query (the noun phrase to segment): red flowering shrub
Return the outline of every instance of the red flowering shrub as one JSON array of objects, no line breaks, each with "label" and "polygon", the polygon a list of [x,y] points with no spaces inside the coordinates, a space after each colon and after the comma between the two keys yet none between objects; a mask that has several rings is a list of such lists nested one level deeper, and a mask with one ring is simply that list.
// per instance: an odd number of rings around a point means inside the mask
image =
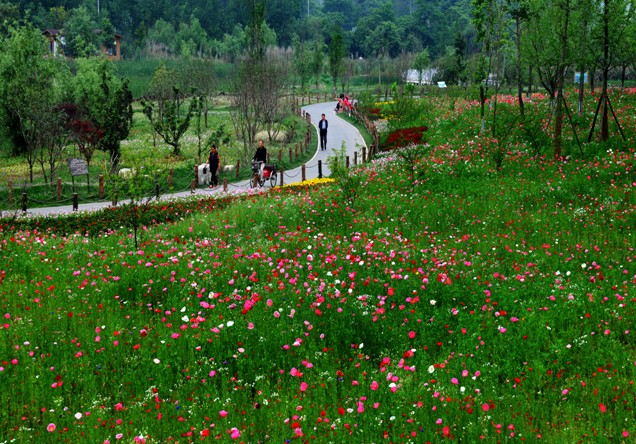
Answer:
[{"label": "red flowering shrub", "polygon": [[423,135],[429,129],[425,126],[418,126],[420,127],[405,128],[394,131],[389,134],[380,148],[384,151],[389,151],[398,148],[414,144],[424,144]]}]

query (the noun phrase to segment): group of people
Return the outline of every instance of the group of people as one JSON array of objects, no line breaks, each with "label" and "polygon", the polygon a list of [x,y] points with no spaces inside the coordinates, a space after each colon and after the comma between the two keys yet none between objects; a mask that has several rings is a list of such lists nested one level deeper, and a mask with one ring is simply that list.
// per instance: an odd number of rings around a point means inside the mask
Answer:
[{"label": "group of people", "polygon": [[[210,188],[218,186],[218,174],[220,170],[220,157],[216,146],[212,143],[206,166],[211,174],[211,181]],[[262,174],[264,166],[267,161],[267,151],[262,140],[259,140],[257,148],[252,160],[258,162],[260,167],[259,173]],[[321,119],[318,124],[320,139],[320,147],[321,151],[327,150],[327,137],[328,123],[325,114],[321,114]],[[352,103],[348,95],[340,94],[335,110],[336,113],[344,111],[351,113]]]},{"label": "group of people", "polygon": [[349,116],[351,115],[352,103],[348,95],[340,94],[337,105],[336,104],[335,112],[337,113],[345,111],[347,112]]},{"label": "group of people", "polygon": [[[220,171],[220,157],[216,145],[212,144],[210,148],[210,152],[206,163],[204,173],[208,168],[211,174],[211,179],[209,189],[218,186],[218,174]],[[259,140],[257,149],[252,160],[259,162],[261,173],[267,160],[267,151],[262,140]]]}]

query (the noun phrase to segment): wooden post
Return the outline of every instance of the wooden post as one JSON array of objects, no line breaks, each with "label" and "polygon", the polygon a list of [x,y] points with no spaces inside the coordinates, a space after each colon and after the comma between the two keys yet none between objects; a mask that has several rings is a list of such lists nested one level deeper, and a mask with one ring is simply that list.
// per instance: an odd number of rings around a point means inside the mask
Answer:
[{"label": "wooden post", "polygon": [[72,202],[73,211],[78,211],[78,193],[73,193]]},{"label": "wooden post", "polygon": [[118,198],[116,194],[114,194],[112,198],[112,205],[113,207],[117,206],[118,202]]},{"label": "wooden post", "polygon": [[194,194],[195,193],[196,185],[196,179],[193,179],[191,183],[191,194]]},{"label": "wooden post", "polygon": [[8,185],[9,189],[9,205],[12,205],[13,203],[13,185],[11,180],[10,180]]},{"label": "wooden post", "polygon": [[158,182],[156,182],[155,189],[156,195],[156,199],[159,199],[160,195],[160,187]]},{"label": "wooden post", "polygon": [[280,186],[282,187],[284,184],[284,178],[283,180],[284,172],[284,171],[281,167],[280,172]]},{"label": "wooden post", "polygon": [[253,177],[252,175],[252,180],[253,188],[257,188],[258,186],[258,181],[259,173],[254,173]]},{"label": "wooden post", "polygon": [[198,170],[198,166],[195,161],[194,170],[194,180],[195,186],[199,183]]},{"label": "wooden post", "polygon": [[357,165],[358,159],[358,153],[356,150],[354,153],[354,165]]},{"label": "wooden post", "polygon": [[291,146],[289,149],[289,162],[292,163],[293,161],[293,154]]},{"label": "wooden post", "polygon": [[169,169],[168,184],[169,188],[172,188],[173,184],[173,168]]},{"label": "wooden post", "polygon": [[346,168],[349,169],[350,165],[350,159],[348,155],[346,157]]},{"label": "wooden post", "polygon": [[301,169],[301,175],[302,179],[301,179],[303,182],[306,181],[306,168],[305,164],[302,164]]},{"label": "wooden post", "polygon": [[366,150],[367,150],[366,146],[363,146],[362,149],[363,149],[362,154],[362,161],[363,163],[366,162]]},{"label": "wooden post", "polygon": [[100,174],[99,177],[99,198],[100,200],[103,199],[104,193],[104,178],[102,174]]},{"label": "wooden post", "polygon": [[227,192],[228,183],[227,178],[228,177],[224,177],[223,182],[223,191],[226,192]]},{"label": "wooden post", "polygon": [[322,160],[318,160],[318,178],[321,179],[322,179],[323,175],[322,174]]},{"label": "wooden post", "polygon": [[295,144],[295,159],[298,159],[299,152],[298,151],[298,144]]},{"label": "wooden post", "polygon": [[22,195],[22,210],[25,214],[27,211],[27,196],[26,192],[23,192]]},{"label": "wooden post", "polygon": [[240,177],[239,176],[240,166],[240,160],[237,160],[235,171],[236,171],[236,178]]},{"label": "wooden post", "polygon": [[282,149],[280,149],[278,153],[278,161],[281,162],[282,160]]},{"label": "wooden post", "polygon": [[270,154],[268,151],[267,156],[267,162],[265,163],[270,164],[271,164],[270,158]]},{"label": "wooden post", "polygon": [[58,177],[57,180],[57,200],[60,201],[61,199],[61,184],[62,182],[60,177]]}]

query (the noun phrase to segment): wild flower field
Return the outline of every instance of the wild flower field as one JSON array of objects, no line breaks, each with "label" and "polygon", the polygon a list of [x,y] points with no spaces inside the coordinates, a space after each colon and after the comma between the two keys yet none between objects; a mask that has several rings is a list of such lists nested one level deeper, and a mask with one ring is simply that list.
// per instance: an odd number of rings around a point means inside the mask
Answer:
[{"label": "wild flower field", "polygon": [[[499,141],[475,136],[476,107],[460,102],[442,119],[430,123],[427,137],[444,143],[392,151],[352,171],[355,188],[336,183],[280,188],[236,202],[218,211],[184,217],[177,223],[146,228],[136,250],[130,233],[118,228],[98,236],[35,231],[2,233],[0,284],[0,442],[237,442],[404,443],[475,442],[629,443],[636,434],[634,423],[636,364],[636,332],[632,332],[636,303],[636,181],[633,144],[562,162],[538,156],[516,139],[506,145],[499,165],[490,155]],[[625,120],[634,115],[632,105],[625,106]]]}]

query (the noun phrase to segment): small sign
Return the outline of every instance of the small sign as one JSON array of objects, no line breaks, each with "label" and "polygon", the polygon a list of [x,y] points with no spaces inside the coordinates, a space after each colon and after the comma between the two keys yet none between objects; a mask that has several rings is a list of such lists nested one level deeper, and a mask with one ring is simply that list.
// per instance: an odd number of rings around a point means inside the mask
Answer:
[{"label": "small sign", "polygon": [[438,81],[437,83],[439,88],[446,88],[447,86],[445,82],[446,81]]},{"label": "small sign", "polygon": [[87,175],[89,174],[88,170],[87,165],[84,159],[78,158],[67,158],[66,160],[71,174],[72,176]]}]

